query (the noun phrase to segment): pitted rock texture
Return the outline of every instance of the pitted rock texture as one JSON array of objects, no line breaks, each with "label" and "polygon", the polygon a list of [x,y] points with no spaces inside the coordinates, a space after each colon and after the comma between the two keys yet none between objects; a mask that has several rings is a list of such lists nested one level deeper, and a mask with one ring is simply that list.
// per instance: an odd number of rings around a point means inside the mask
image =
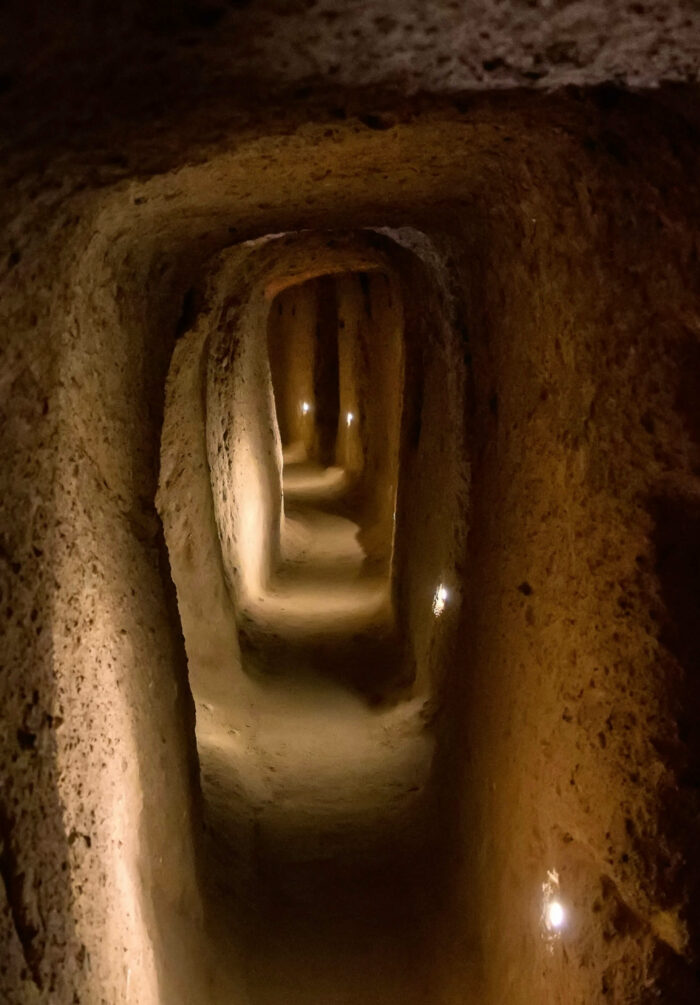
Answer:
[{"label": "pitted rock texture", "polygon": [[[426,972],[425,1005],[460,1005],[471,996],[492,1005],[696,1002],[700,932],[698,846],[698,384],[698,18],[696,3],[289,3],[183,3],[84,5],[70,18],[56,3],[6,7],[0,68],[1,175],[2,471],[0,562],[3,614],[0,846],[2,937],[0,997],[12,1005],[209,1005],[211,958],[202,923],[201,797],[181,617],[155,505],[166,376],[177,341],[202,320],[196,294],[214,273],[217,256],[248,240],[293,231],[381,229],[434,263],[435,290],[415,284],[417,335],[425,335],[427,387],[402,434],[403,470],[426,479],[398,517],[398,558],[420,587],[404,605],[425,612],[440,569],[454,571],[462,603],[440,624],[460,633],[456,653],[423,635],[438,685],[424,724],[437,752],[432,771],[437,819],[453,854],[440,865],[453,900],[439,919],[439,953]],[[556,870],[577,923],[561,943],[542,938],[540,892],[549,870]],[[235,659],[239,640],[232,625],[222,637]]]},{"label": "pitted rock texture", "polygon": [[[225,79],[284,87],[304,81],[325,80],[344,87],[392,86],[404,94],[518,87],[556,87],[614,82],[640,87],[697,79],[700,56],[700,12],[693,0],[488,0],[438,0],[434,2],[381,0],[345,3],[338,0],[184,0],[144,5],[127,1],[107,9],[99,3],[82,5],[79,16],[67,22],[61,11],[46,3],[38,19],[32,4],[15,3],[0,54],[6,90],[15,92],[15,99],[47,85],[54,64],[60,58],[64,74],[61,89],[87,83],[94,74],[103,86],[114,75],[123,100],[133,100],[149,82],[171,87],[197,91]],[[83,115],[93,99],[84,93]],[[158,117],[168,116],[163,106]]]}]

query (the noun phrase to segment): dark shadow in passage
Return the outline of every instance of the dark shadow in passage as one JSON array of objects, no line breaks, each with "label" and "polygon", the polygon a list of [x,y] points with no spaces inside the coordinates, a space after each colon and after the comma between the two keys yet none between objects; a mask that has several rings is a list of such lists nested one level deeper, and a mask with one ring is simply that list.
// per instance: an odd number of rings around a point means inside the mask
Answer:
[{"label": "dark shadow in passage", "polygon": [[398,812],[389,804],[379,816],[361,810],[305,817],[303,812],[285,813],[249,804],[242,793],[237,813],[232,816],[229,805],[220,817],[212,805],[208,824],[216,838],[213,849],[236,848],[252,840],[253,849],[251,869],[239,858],[219,862],[211,872],[212,895],[220,905],[231,905],[231,916],[219,919],[233,947],[241,947],[248,962],[248,990],[255,1005],[308,1005],[329,1002],[378,1005],[391,1001],[428,1003],[436,964],[434,934],[441,905],[436,868],[443,857],[429,789],[413,793]]},{"label": "dark shadow in passage", "polygon": [[[678,663],[669,673],[669,683],[674,689],[674,712],[678,727],[678,748],[665,753],[677,775],[678,785],[666,793],[663,820],[667,847],[683,849],[685,862],[673,861],[661,850],[657,856],[661,878],[660,894],[670,907],[684,900],[692,957],[696,964],[700,958],[700,866],[694,853],[700,841],[700,499],[679,494],[653,498],[650,508],[655,520],[654,540],[656,567],[663,605],[661,641]],[[696,1001],[700,986],[698,975],[685,960],[661,946],[659,951],[664,974],[664,989],[679,1005]]]}]

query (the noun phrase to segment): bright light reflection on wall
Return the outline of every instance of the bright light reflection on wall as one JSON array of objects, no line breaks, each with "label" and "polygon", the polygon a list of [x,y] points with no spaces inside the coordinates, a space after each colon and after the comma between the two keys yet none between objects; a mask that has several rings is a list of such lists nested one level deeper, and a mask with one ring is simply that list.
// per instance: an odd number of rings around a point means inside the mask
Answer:
[{"label": "bright light reflection on wall", "polygon": [[449,596],[449,592],[444,584],[440,583],[437,588],[433,600],[432,610],[435,617],[439,617],[445,609]]},{"label": "bright light reflection on wall", "polygon": [[547,923],[549,928],[556,931],[560,930],[563,926],[565,921],[565,912],[563,907],[560,902],[555,900],[549,903],[547,910]]},{"label": "bright light reflection on wall", "polygon": [[349,428],[354,420],[354,415],[352,412],[348,412],[346,418],[347,424]]},{"label": "bright light reflection on wall", "polygon": [[301,411],[304,416],[310,413],[311,407],[310,403],[304,400],[301,404]]},{"label": "bright light reflection on wall", "polygon": [[552,948],[555,941],[559,939],[567,924],[567,913],[559,895],[559,876],[557,870],[548,870],[546,879],[542,886],[542,922],[543,936]]}]

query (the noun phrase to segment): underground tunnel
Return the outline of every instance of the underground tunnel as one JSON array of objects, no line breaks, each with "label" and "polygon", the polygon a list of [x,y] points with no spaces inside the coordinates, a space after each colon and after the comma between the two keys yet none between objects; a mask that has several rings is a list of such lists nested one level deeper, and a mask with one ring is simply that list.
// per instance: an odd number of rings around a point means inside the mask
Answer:
[{"label": "underground tunnel", "polygon": [[20,1005],[688,1005],[700,994],[700,735],[699,228],[698,11],[692,2],[417,3],[262,0],[246,3],[82,4],[78,12],[12,0],[0,16],[0,126],[5,143],[0,268],[2,331],[0,593],[3,614],[0,803],[0,1001]]},{"label": "underground tunnel", "polygon": [[[385,1000],[423,988],[431,966],[434,917],[444,881],[437,867],[441,838],[436,821],[429,709],[442,667],[430,650],[449,650],[451,618],[434,601],[448,595],[438,576],[454,580],[453,558],[445,547],[419,562],[402,542],[404,526],[456,519],[460,498],[453,470],[413,466],[409,483],[400,468],[404,429],[414,428],[425,399],[449,388],[446,346],[455,336],[424,316],[429,305],[440,310],[438,281],[417,253],[385,235],[368,231],[353,235],[305,233],[253,242],[245,249],[221,255],[218,274],[203,295],[202,321],[178,340],[168,378],[157,502],[177,593],[195,705],[208,866],[204,908],[225,972],[214,976],[219,1000],[233,1000],[236,957],[251,994],[259,1002],[334,1000],[338,972],[343,972],[344,995]],[[422,433],[428,444],[444,436],[441,416],[425,414]],[[453,413],[461,410],[461,387],[452,380]],[[421,235],[402,234],[409,245],[426,241]],[[418,311],[405,300],[421,289]],[[434,514],[436,480],[442,499]]]}]

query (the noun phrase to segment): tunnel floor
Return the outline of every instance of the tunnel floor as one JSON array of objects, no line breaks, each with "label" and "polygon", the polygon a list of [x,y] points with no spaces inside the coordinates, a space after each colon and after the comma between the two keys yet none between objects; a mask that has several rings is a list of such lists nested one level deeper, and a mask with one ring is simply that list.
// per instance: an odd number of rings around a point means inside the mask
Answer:
[{"label": "tunnel floor", "polygon": [[[283,564],[271,590],[249,611],[242,657],[250,692],[237,708],[198,706],[198,738],[207,829],[208,920],[216,949],[217,988],[212,1000],[268,1005],[430,1001],[428,948],[435,893],[430,864],[436,857],[431,846],[430,777],[432,742],[421,716],[422,700],[380,708],[365,687],[369,674],[390,673],[396,656],[389,616],[388,578],[367,571],[356,522],[337,512],[344,500],[343,472],[300,462],[288,454],[284,477],[286,520]],[[249,997],[240,998],[241,976]]]},{"label": "tunnel floor", "polygon": [[[360,664],[373,656],[372,679],[376,682],[392,674],[397,656],[391,615],[388,577],[366,569],[365,554],[358,541],[359,525],[336,510],[343,507],[343,471],[338,468],[323,468],[310,462],[285,463],[284,489],[285,515],[282,543],[283,561],[268,591],[247,607],[241,633],[249,658],[248,669],[295,677],[311,672],[323,677],[337,677],[343,668],[346,683],[362,688],[367,672]],[[372,682],[368,678],[363,685],[370,687]]]}]

